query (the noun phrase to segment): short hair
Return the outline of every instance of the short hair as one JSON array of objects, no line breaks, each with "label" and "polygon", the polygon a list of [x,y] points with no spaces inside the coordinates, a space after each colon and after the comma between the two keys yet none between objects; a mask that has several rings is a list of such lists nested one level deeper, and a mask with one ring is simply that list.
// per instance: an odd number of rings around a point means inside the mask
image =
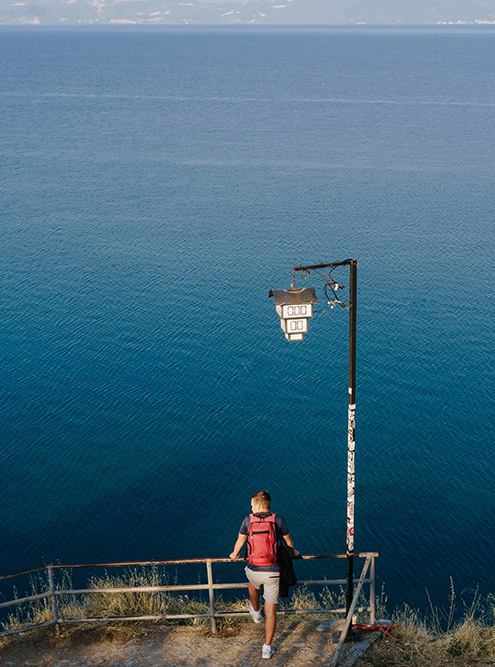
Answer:
[{"label": "short hair", "polygon": [[271,502],[271,495],[267,490],[263,490],[256,493],[251,496],[251,501],[255,501],[259,504],[264,508],[269,509]]}]

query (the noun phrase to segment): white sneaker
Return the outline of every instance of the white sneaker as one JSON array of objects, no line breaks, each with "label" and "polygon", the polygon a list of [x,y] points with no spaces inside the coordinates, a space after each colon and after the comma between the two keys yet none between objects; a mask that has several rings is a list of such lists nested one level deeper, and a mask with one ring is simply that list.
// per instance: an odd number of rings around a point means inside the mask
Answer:
[{"label": "white sneaker", "polygon": [[261,610],[257,611],[255,611],[252,605],[251,601],[249,601],[249,611],[255,623],[261,623],[262,619]]},{"label": "white sneaker", "polygon": [[270,659],[275,652],[275,650],[271,646],[263,645],[262,652],[262,659]]}]

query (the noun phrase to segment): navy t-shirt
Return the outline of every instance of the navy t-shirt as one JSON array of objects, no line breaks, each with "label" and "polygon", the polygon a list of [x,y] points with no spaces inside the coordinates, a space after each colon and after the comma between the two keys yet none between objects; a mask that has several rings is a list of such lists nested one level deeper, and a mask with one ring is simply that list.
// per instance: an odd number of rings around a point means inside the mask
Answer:
[{"label": "navy t-shirt", "polygon": [[[281,534],[283,536],[290,534],[283,516],[275,515],[276,538],[279,540]],[[275,572],[279,572],[280,570],[278,563],[266,566],[258,566],[250,564],[248,566],[250,570],[255,571]],[[249,515],[242,521],[239,533],[243,535],[249,535],[250,515]],[[269,516],[272,512],[263,512],[257,513],[255,515],[263,518]]]}]

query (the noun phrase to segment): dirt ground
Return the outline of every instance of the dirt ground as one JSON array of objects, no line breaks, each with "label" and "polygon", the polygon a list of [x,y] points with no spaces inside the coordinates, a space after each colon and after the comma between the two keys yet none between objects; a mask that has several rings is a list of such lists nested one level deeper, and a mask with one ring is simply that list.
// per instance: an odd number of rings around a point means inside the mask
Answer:
[{"label": "dirt ground", "polygon": [[304,667],[329,665],[335,649],[331,630],[318,631],[319,622],[309,621],[295,621],[279,624],[273,645],[277,650],[270,662],[261,659],[261,649],[263,642],[263,625],[243,623],[233,628],[226,628],[214,636],[203,627],[182,626],[178,627],[152,625],[145,629],[133,627],[93,627],[62,629],[58,636],[52,627],[18,636],[8,641],[0,650],[0,666],[75,667],[91,667],[95,665],[103,667],[194,667],[198,666],[219,667],[252,667],[269,663],[273,666]]},{"label": "dirt ground", "polygon": [[[255,667],[268,664],[274,667],[329,667],[336,646],[332,641],[332,629],[317,630],[321,622],[295,620],[280,622],[273,644],[277,650],[270,662],[261,659],[261,648],[263,641],[263,626],[247,623],[221,629],[216,635],[210,634],[204,626],[167,626],[153,625],[85,626],[62,628],[58,635],[52,627],[0,641],[0,666],[65,667],[240,667]],[[494,667],[494,662],[457,658],[411,651],[409,643],[383,639],[368,648],[356,665],[358,645],[348,645],[338,667],[398,667],[402,665],[410,667]],[[370,641],[369,633],[364,633],[362,639]]]}]

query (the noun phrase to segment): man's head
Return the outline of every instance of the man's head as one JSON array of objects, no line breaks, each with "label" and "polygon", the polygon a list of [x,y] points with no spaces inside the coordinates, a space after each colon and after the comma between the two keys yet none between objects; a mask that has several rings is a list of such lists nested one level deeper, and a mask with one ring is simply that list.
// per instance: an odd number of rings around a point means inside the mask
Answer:
[{"label": "man's head", "polygon": [[269,492],[265,490],[255,493],[251,498],[251,506],[254,513],[258,512],[269,511],[271,502],[271,497]]}]

